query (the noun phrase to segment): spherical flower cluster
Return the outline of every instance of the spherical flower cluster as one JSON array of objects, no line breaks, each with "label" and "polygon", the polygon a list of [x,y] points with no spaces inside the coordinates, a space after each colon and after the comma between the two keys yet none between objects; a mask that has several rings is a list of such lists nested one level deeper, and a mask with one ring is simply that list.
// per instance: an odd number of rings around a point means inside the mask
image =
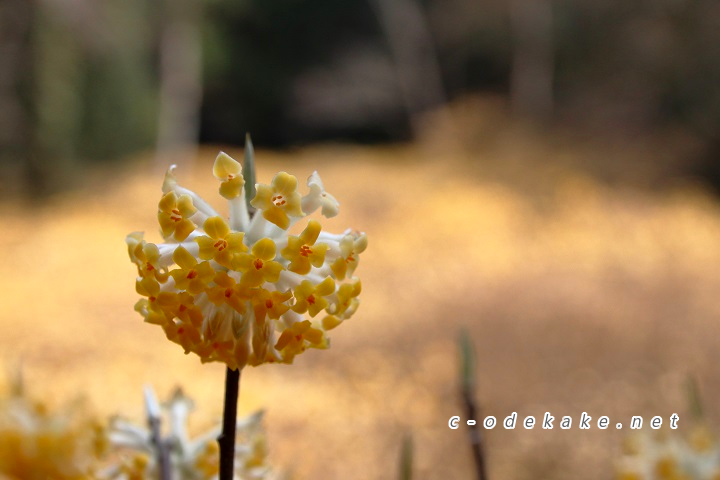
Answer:
[{"label": "spherical flower cluster", "polygon": [[[169,478],[180,480],[200,480],[217,479],[219,471],[219,449],[217,439],[220,432],[219,426],[190,439],[187,429],[189,417],[194,408],[194,402],[178,389],[166,404],[158,405],[151,390],[145,391],[148,425],[157,422],[157,432],[119,417],[112,418],[107,437],[114,460],[96,475],[100,480],[153,480],[161,478],[158,450],[158,442],[162,443],[162,447],[166,452],[166,459]],[[262,412],[258,412],[247,417],[236,420],[236,443],[234,465],[234,478],[240,480],[270,480],[278,478],[269,465],[267,444],[262,422]],[[168,429],[163,428],[163,419],[169,425]]]},{"label": "spherical flower cluster", "polygon": [[696,424],[687,437],[679,436],[675,431],[641,432],[627,439],[624,448],[624,454],[618,462],[616,479],[621,480],[720,480],[720,446],[705,424]]},{"label": "spherical flower cluster", "polygon": [[338,214],[338,202],[326,191],[316,171],[308,179],[309,193],[300,196],[297,178],[282,171],[275,176],[270,185],[257,184],[255,197],[250,200],[253,215],[246,202],[245,184],[240,163],[221,152],[214,162],[213,174],[220,182],[219,193],[229,202],[229,218],[225,219],[195,193],[178,185],[172,166],[167,172],[162,190],[164,194],[159,203],[158,218],[165,244],[146,243],[142,233],[132,233],[126,238],[130,257],[139,270],[135,289],[143,297],[135,307],[148,323],[160,325],[170,340],[182,346],[186,353],[193,352],[204,362],[219,361],[234,369],[271,362],[292,363],[295,356],[308,348],[328,348],[327,332],[352,316],[358,307],[361,282],[353,275],[358,263],[358,256],[367,246],[366,234],[347,231],[341,234],[324,232],[319,221],[312,219],[301,225],[302,231],[295,236],[288,230],[318,209],[326,218]]}]

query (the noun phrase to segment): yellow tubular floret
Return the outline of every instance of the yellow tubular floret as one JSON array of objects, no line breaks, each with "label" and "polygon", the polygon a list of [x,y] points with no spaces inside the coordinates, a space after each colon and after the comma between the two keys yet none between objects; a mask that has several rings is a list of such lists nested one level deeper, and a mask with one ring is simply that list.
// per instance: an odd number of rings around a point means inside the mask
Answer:
[{"label": "yellow tubular floret", "polygon": [[246,303],[251,297],[248,290],[237,284],[236,281],[225,272],[217,272],[214,279],[215,286],[208,288],[206,292],[209,300],[216,305],[227,304],[240,314],[244,314],[247,309]]},{"label": "yellow tubular floret", "polygon": [[297,190],[297,178],[284,172],[280,172],[274,177],[270,186],[262,184],[256,185],[256,197],[250,202],[252,206],[262,211],[263,217],[270,222],[285,230],[290,226],[290,216],[295,217],[302,217],[304,214],[301,207],[301,198]]},{"label": "yellow tubular floret", "polygon": [[269,238],[263,238],[254,244],[250,253],[242,253],[237,255],[233,264],[234,269],[238,270],[243,272],[240,281],[243,286],[250,287],[257,287],[266,282],[274,283],[278,281],[280,273],[283,269],[282,265],[274,260],[276,252],[276,244]]},{"label": "yellow tubular floret", "polygon": [[334,274],[339,280],[343,280],[347,277],[352,276],[358,264],[359,255],[367,249],[367,236],[363,233],[358,235],[347,235],[343,237],[339,244],[341,255],[331,264],[331,268]]},{"label": "yellow tubular floret", "polygon": [[321,230],[321,226],[319,222],[311,220],[304,231],[298,236],[288,236],[288,245],[281,251],[281,255],[291,263],[288,266],[288,270],[301,275],[305,275],[310,272],[312,266],[319,267],[323,265],[326,253],[329,247],[325,244],[315,244]]},{"label": "yellow tubular floret", "polygon": [[173,259],[181,268],[170,271],[170,275],[175,279],[175,287],[179,290],[186,290],[192,294],[197,294],[202,292],[215,275],[215,271],[207,261],[197,262],[196,258],[189,253],[184,247],[179,246],[173,254]]},{"label": "yellow tubular floret", "polygon": [[292,297],[292,291],[282,292],[275,291],[271,292],[265,289],[258,289],[253,297],[253,305],[256,321],[263,321],[266,317],[277,320],[291,308],[286,304]]},{"label": "yellow tubular floret", "polygon": [[282,352],[283,359],[291,364],[294,356],[302,352],[307,348],[305,344],[306,340],[312,346],[316,348],[325,348],[327,345],[324,333],[320,330],[313,327],[310,321],[306,320],[294,324],[282,332],[275,346],[276,349]]},{"label": "yellow tubular floret", "polygon": [[322,324],[323,328],[328,331],[338,326],[342,323],[341,319],[334,315],[329,315],[324,318],[323,317]]},{"label": "yellow tubular floret", "polygon": [[220,264],[227,268],[231,268],[232,261],[235,254],[246,252],[248,248],[243,244],[244,236],[244,232],[232,232],[226,222],[220,217],[210,217],[204,223],[203,228],[208,235],[206,236],[200,236],[195,239],[199,246],[199,255],[201,259],[208,260],[213,259]]},{"label": "yellow tubular floret", "polygon": [[312,318],[326,308],[329,304],[325,297],[335,292],[335,282],[331,277],[327,277],[324,281],[314,286],[309,280],[304,280],[295,290],[294,294],[296,302],[292,308],[294,312],[301,313],[308,312]]},{"label": "yellow tubular floret", "polygon": [[188,195],[181,195],[179,198],[176,193],[171,191],[163,196],[159,203],[158,219],[163,234],[166,238],[172,235],[176,240],[181,241],[185,240],[196,228],[195,224],[189,220],[190,216],[194,215],[197,211],[192,202],[192,198]]},{"label": "yellow tubular floret", "polygon": [[221,185],[219,191],[220,195],[229,200],[236,198],[242,195],[242,191],[245,183],[242,174],[242,168],[239,162],[233,159],[222,151],[216,158],[213,168],[213,175],[219,180],[221,180]]}]

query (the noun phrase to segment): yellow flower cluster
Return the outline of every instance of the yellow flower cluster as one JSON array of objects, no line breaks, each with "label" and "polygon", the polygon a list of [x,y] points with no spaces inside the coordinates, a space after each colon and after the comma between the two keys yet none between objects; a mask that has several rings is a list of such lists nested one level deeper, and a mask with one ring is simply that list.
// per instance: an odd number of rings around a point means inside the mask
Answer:
[{"label": "yellow flower cluster", "polygon": [[616,479],[621,480],[720,480],[720,446],[705,424],[696,424],[687,437],[682,437],[674,431],[642,432],[626,439],[623,455],[618,462]]},{"label": "yellow flower cluster", "polygon": [[221,152],[214,162],[213,174],[220,182],[219,193],[229,202],[229,219],[224,218],[195,193],[178,185],[172,166],[167,172],[158,211],[158,219],[165,242],[160,244],[146,243],[142,233],[131,233],[126,240],[130,257],[137,267],[136,291],[143,297],[135,307],[148,323],[160,325],[170,340],[182,346],[186,353],[193,352],[204,362],[219,361],[234,369],[271,362],[292,363],[295,356],[308,348],[327,348],[327,332],[352,316],[358,307],[361,282],[354,275],[359,255],[367,246],[366,234],[348,231],[338,235],[325,232],[317,220],[309,220],[297,236],[289,233],[293,226],[318,209],[326,218],[338,214],[338,202],[325,189],[316,171],[308,179],[308,194],[300,196],[297,178],[282,171],[275,176],[270,185],[257,184],[255,197],[250,201],[254,214],[250,213],[245,197],[245,184],[240,163]]},{"label": "yellow flower cluster", "polygon": [[62,480],[78,480],[92,478],[96,461],[106,448],[100,426],[90,419],[85,418],[79,404],[74,408],[65,408],[52,411],[43,403],[30,400],[18,390],[14,395],[0,399],[0,479],[43,480],[49,479]]}]

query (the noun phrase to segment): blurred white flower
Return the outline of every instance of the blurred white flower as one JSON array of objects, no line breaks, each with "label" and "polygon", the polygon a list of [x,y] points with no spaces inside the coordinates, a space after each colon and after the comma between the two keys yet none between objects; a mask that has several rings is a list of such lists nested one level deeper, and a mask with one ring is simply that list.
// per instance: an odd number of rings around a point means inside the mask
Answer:
[{"label": "blurred white flower", "polygon": [[720,446],[705,424],[697,424],[692,428],[688,437],[683,437],[676,431],[640,432],[626,439],[622,456],[617,463],[617,480],[720,480]]},{"label": "blurred white flower", "polygon": [[[188,417],[194,408],[193,402],[178,389],[167,403],[159,407],[151,390],[146,389],[145,400],[148,417],[148,426],[140,426],[121,418],[112,419],[108,434],[111,451],[116,452],[119,459],[99,474],[102,479],[132,480],[139,479],[155,480],[159,478],[162,451],[173,480],[207,480],[217,478],[219,469],[219,450],[217,438],[222,430],[219,426],[193,438],[189,437],[187,430]],[[275,477],[268,463],[265,434],[261,424],[262,412],[237,420],[235,460],[235,478],[239,480],[268,480]],[[163,432],[164,419],[169,427],[167,431]]]}]

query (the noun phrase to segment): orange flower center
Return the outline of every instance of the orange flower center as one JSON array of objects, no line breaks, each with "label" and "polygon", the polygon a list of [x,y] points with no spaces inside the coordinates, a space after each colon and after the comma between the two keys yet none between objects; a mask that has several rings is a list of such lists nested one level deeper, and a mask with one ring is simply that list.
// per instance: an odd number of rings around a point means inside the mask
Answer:
[{"label": "orange flower center", "polygon": [[223,251],[228,245],[227,241],[223,239],[219,239],[214,245],[215,248],[219,251]]},{"label": "orange flower center", "polygon": [[254,260],[253,264],[256,269],[259,270],[263,267],[263,262],[260,258]]},{"label": "orange flower center", "polygon": [[286,204],[286,201],[282,195],[276,195],[271,198],[271,200],[275,206],[281,206]]},{"label": "orange flower center", "polygon": [[178,209],[174,209],[171,211],[170,218],[170,219],[176,222],[178,222],[182,220],[182,217],[180,212]]},{"label": "orange flower center", "polygon": [[303,245],[300,249],[300,252],[299,252],[301,256],[308,257],[312,252],[311,248],[307,245]]}]

